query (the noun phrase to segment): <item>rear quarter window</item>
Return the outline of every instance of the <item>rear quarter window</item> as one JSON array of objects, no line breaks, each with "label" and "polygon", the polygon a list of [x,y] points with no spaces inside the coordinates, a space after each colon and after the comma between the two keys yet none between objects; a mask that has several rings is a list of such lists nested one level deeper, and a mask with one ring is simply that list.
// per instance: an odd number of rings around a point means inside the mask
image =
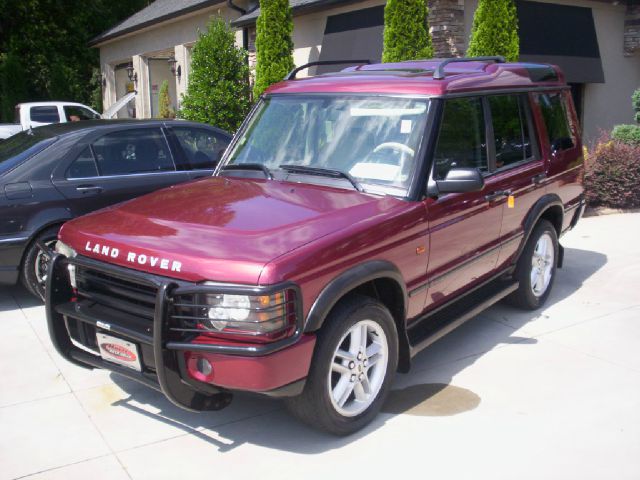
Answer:
[{"label": "rear quarter window", "polygon": [[4,174],[28,159],[39,153],[56,141],[57,137],[48,138],[44,138],[33,133],[26,132],[22,132],[7,139],[0,143],[0,175]]},{"label": "rear quarter window", "polygon": [[45,123],[52,123],[59,122],[60,120],[57,106],[40,106],[38,107],[31,107],[30,112],[30,117],[31,121]]},{"label": "rear quarter window", "polygon": [[541,111],[548,136],[549,144],[552,152],[567,150],[573,148],[576,144],[576,140],[571,131],[565,99],[561,92],[548,93],[538,94],[537,101]]}]

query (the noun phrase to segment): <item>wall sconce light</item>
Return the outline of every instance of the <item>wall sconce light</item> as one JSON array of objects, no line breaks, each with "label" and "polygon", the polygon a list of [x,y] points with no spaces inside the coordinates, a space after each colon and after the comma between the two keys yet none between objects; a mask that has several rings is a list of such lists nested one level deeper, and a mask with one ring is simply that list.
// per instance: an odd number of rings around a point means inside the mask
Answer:
[{"label": "wall sconce light", "polygon": [[134,70],[132,62],[131,64],[130,62],[126,68],[128,77],[130,81],[133,81],[137,86],[137,74]]},{"label": "wall sconce light", "polygon": [[172,55],[167,61],[169,64],[171,73],[179,79],[180,79],[181,75],[181,66],[177,64],[177,60]]}]

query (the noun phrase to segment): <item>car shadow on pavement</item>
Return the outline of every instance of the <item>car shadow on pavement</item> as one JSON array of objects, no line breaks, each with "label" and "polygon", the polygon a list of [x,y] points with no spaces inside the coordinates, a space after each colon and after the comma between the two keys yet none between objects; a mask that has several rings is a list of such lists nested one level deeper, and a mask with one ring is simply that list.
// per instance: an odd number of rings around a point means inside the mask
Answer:
[{"label": "car shadow on pavement", "polygon": [[[544,310],[525,312],[499,303],[438,341],[414,358],[411,373],[398,375],[380,415],[366,428],[348,437],[338,438],[312,430],[289,416],[280,402],[248,394],[236,394],[234,401],[243,404],[234,410],[230,406],[228,419],[224,419],[226,410],[215,413],[190,413],[170,404],[162,394],[137,385],[115,374],[111,375],[114,382],[129,396],[112,404],[124,407],[179,428],[185,432],[211,444],[223,453],[246,443],[298,453],[315,454],[338,448],[365,436],[381,427],[396,415],[440,416],[457,415],[476,408],[482,402],[480,394],[451,384],[452,378],[490,351],[505,344],[520,345],[524,348],[537,343],[537,339],[515,335],[519,329],[540,316]],[[607,256],[596,252],[567,248],[565,252],[565,267],[558,272],[552,292],[544,308],[548,308],[572,295],[592,275],[606,264]],[[435,379],[429,383],[423,383],[418,379],[426,377]],[[207,418],[214,414],[218,420],[212,424]],[[262,402],[267,402],[264,409],[255,410]]]},{"label": "car shadow on pavement", "polygon": [[42,301],[31,294],[20,284],[13,286],[0,286],[0,312],[11,311],[16,309],[16,307],[21,308],[30,308],[44,305]]}]

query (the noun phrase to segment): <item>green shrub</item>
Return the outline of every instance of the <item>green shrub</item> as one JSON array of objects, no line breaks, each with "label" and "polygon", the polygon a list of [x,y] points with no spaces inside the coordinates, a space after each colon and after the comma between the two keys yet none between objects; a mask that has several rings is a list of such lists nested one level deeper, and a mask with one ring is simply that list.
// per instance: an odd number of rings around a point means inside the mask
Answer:
[{"label": "green shrub", "polygon": [[294,64],[292,55],[293,49],[293,43],[291,36],[293,29],[291,10],[288,0],[260,0],[260,12],[256,25],[256,39],[255,43],[256,51],[256,75],[253,91],[255,100],[271,85],[280,81],[294,68]]},{"label": "green shrub", "polygon": [[613,129],[611,136],[614,140],[633,145],[640,145],[640,125],[626,125],[616,125]]},{"label": "green shrub", "polygon": [[235,46],[235,35],[226,23],[220,19],[213,19],[209,24],[206,32],[200,32],[197,41],[193,47],[191,69],[187,91],[178,116],[185,119],[207,123],[232,132],[238,128],[250,108],[249,70],[246,58],[247,52]]},{"label": "green shrub", "polygon": [[620,141],[612,140],[604,135],[598,142],[592,152],[587,157],[584,184],[587,201],[590,206],[601,206],[613,208],[635,208],[640,207],[640,144],[631,145]]},{"label": "green shrub", "polygon": [[635,121],[640,124],[640,88],[633,93],[632,98],[632,105],[635,112]]},{"label": "green shrub", "polygon": [[479,0],[478,6],[475,12],[467,56],[489,56],[500,55],[505,57],[507,61],[518,61],[519,55],[518,19],[514,0]]},{"label": "green shrub", "polygon": [[382,62],[398,62],[433,57],[434,53],[432,45],[432,41],[427,24],[428,9],[425,0],[387,0],[384,12],[384,37]]},{"label": "green shrub", "polygon": [[159,92],[159,114],[160,118],[166,118],[166,119],[175,117],[175,113],[172,107],[171,101],[169,93],[169,85],[167,80],[164,80],[161,85]]}]

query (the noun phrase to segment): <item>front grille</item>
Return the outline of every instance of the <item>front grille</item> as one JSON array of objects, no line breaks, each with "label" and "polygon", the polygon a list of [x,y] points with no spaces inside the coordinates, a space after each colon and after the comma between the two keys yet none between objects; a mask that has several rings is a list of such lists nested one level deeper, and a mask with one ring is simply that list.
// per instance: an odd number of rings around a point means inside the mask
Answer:
[{"label": "front grille", "polygon": [[76,270],[76,280],[79,299],[86,299],[93,303],[130,315],[142,318],[153,323],[157,291],[157,287],[151,284],[146,284],[138,279],[128,278],[77,265]]}]

